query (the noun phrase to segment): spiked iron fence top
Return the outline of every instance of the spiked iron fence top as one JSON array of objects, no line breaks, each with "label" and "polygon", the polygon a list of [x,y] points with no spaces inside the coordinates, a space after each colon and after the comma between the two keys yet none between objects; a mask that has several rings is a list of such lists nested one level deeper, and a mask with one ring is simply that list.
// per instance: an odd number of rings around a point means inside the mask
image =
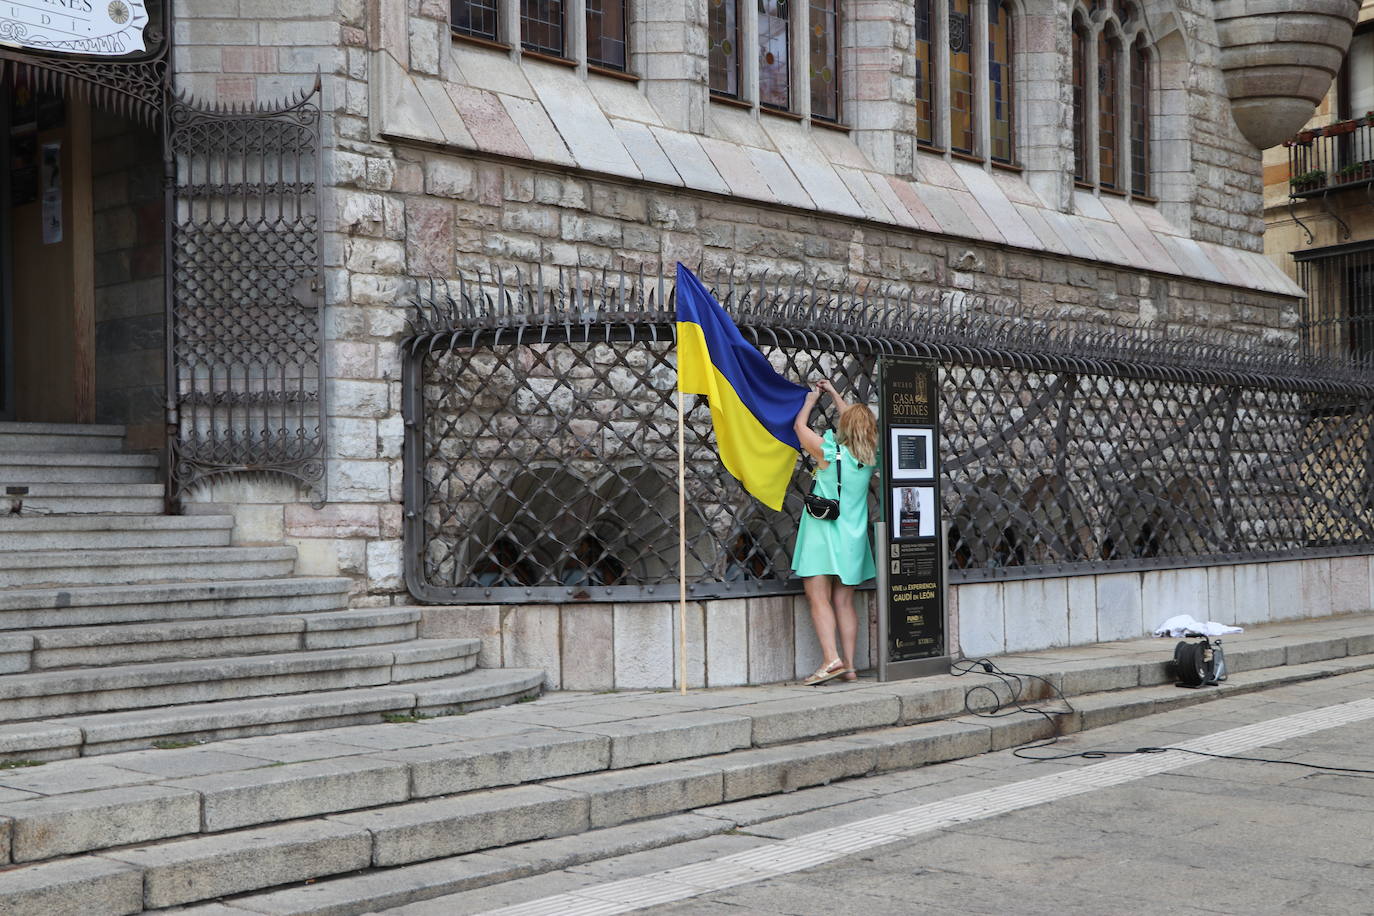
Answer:
[{"label": "spiked iron fence top", "polygon": [[[954,581],[1211,563],[1366,550],[1374,541],[1370,502],[1372,378],[1359,364],[1315,360],[1295,351],[1243,348],[1221,337],[1167,336],[1133,328],[1054,326],[1005,314],[1012,306],[953,293],[835,289],[719,278],[713,286],[743,332],[786,375],[804,383],[823,375],[867,398],[876,356],[885,352],[933,358],[941,363],[943,486]],[[416,302],[405,346],[406,579],[414,596],[427,601],[628,600],[671,597],[676,571],[674,296],[667,280],[622,274],[543,285],[537,273],[435,285]],[[771,513],[750,499],[716,460],[704,398],[687,412],[689,575],[695,597],[796,591],[789,560],[805,482],[799,474],[782,513]]]}]

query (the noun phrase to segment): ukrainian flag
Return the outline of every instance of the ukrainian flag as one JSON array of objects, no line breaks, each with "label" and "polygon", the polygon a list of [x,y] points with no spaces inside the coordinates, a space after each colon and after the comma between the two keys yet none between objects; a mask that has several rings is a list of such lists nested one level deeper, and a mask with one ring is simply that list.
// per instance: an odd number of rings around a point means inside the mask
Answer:
[{"label": "ukrainian flag", "polygon": [[780,376],[759,350],[746,341],[726,312],[691,271],[678,262],[676,287],[677,323],[678,390],[708,396],[714,431],[724,466],[756,498],[774,510],[781,510],[800,446],[792,424],[809,390]]}]

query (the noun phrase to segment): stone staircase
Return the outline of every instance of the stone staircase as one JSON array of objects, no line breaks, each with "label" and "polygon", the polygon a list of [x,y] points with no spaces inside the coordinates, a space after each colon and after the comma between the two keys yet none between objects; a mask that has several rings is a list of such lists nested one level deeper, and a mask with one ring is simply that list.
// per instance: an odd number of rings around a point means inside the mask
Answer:
[{"label": "stone staircase", "polygon": [[413,608],[348,609],[349,579],[295,577],[295,548],[288,546],[232,547],[232,516],[163,516],[156,456],[124,453],[121,427],[0,423],[0,759],[46,760],[208,740],[378,722],[386,717],[466,711],[537,695],[543,672],[519,670],[475,671],[479,642],[474,639],[417,639],[420,611]]}]

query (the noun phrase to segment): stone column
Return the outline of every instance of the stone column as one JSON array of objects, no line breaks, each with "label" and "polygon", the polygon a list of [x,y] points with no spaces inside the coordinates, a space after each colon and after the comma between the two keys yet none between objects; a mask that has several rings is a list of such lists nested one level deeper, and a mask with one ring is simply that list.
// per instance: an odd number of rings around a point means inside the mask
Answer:
[{"label": "stone column", "polygon": [[911,4],[892,0],[860,0],[842,7],[842,59],[845,102],[844,120],[852,128],[855,141],[880,171],[904,177],[914,177],[915,91],[915,64],[912,43],[914,32],[914,11]]},{"label": "stone column", "polygon": [[708,72],[707,0],[646,0],[636,34],[642,37],[632,51],[635,69],[643,76],[645,94],[668,125],[677,129],[700,133],[705,131],[708,87]]}]

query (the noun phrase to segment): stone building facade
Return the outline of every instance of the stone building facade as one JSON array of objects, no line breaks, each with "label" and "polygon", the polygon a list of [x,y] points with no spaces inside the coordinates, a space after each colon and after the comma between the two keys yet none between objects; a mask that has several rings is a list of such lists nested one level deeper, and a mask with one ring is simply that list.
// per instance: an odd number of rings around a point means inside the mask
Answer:
[{"label": "stone building facade", "polygon": [[[232,511],[238,544],[287,543],[297,547],[299,574],[352,577],[354,606],[410,604],[404,577],[402,351],[411,300],[431,282],[517,270],[553,286],[621,270],[659,277],[677,260],[718,273],[936,293],[966,305],[1062,326],[1146,328],[1164,335],[1212,332],[1260,349],[1294,344],[1302,290],[1264,254],[1261,155],[1232,116],[1245,95],[1237,66],[1262,14],[1239,0],[1022,0],[911,4],[870,0],[786,11],[785,105],[775,105],[778,30],[747,2],[733,9],[734,82],[722,90],[719,0],[631,0],[622,6],[627,51],[621,69],[588,63],[588,3],[495,2],[489,37],[472,36],[469,5],[438,0],[178,0],[172,63],[178,90],[221,105],[270,105],[322,79],[326,440],[324,504],[314,507],[291,481],[229,476],[208,479],[185,496],[184,512]],[[1217,620],[1298,613],[1296,597],[1324,574],[1292,562],[1280,574],[1196,568],[960,586],[955,601],[963,652],[974,654],[1141,635],[1167,605],[1211,606]],[[545,666],[552,687],[663,686],[673,643],[670,604],[467,606],[429,614],[431,633],[484,635],[486,663]],[[799,601],[773,597],[693,604],[694,682],[717,684],[784,679],[813,666]],[[1368,605],[1368,561],[1340,572],[1342,604]],[[562,51],[534,50],[521,30],[556,11]],[[835,118],[821,117],[816,62],[833,53]],[[830,28],[832,45],[797,38]],[[979,39],[1000,22],[1002,44]]]}]

